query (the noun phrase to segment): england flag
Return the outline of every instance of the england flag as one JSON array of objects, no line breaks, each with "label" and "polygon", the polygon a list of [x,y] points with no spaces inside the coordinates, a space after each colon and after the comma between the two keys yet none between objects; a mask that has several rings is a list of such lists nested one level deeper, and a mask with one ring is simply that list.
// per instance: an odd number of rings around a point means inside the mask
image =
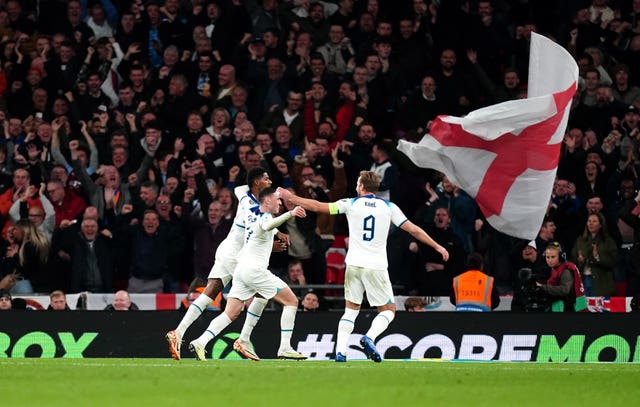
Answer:
[{"label": "england flag", "polygon": [[477,110],[464,117],[440,116],[435,119],[429,133],[417,144],[400,140],[399,147],[416,165],[441,171],[454,183],[473,197],[489,222],[495,229],[512,236],[530,240],[536,237],[545,214],[551,194],[559,159],[560,149],[567,123],[571,101],[577,86],[578,68],[574,60],[566,50],[546,37],[532,33],[529,68],[528,94],[526,99],[509,101]]}]

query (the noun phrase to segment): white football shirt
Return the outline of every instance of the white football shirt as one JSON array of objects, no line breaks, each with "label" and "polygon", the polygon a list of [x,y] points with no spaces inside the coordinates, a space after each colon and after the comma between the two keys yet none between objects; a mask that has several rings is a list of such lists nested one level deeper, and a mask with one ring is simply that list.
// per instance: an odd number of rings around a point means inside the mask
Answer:
[{"label": "white football shirt", "polygon": [[238,198],[239,202],[232,226],[229,233],[223,242],[219,246],[215,256],[221,258],[228,257],[235,258],[244,245],[245,229],[245,221],[247,214],[254,208],[258,207],[259,203],[249,190],[248,186],[235,187],[234,192]]},{"label": "white football shirt", "polygon": [[386,269],[388,265],[386,247],[388,234],[391,223],[399,227],[408,220],[396,204],[373,195],[367,195],[359,197],[343,199],[329,204],[331,214],[345,214],[347,218],[349,227],[349,246],[345,260],[345,264],[356,266],[377,269]]},{"label": "white football shirt", "polygon": [[263,225],[273,219],[273,215],[269,213],[263,213],[259,211],[257,207],[249,209],[246,213],[245,224],[244,245],[238,254],[238,263],[247,268],[264,270],[268,269],[269,259],[272,251],[274,234],[277,233],[277,229],[265,230]]}]

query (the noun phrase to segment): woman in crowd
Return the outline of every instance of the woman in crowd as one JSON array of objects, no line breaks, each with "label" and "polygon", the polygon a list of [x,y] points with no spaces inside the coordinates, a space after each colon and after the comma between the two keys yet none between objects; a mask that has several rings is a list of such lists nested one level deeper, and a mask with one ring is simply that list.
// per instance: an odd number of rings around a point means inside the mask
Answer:
[{"label": "woman in crowd", "polygon": [[12,290],[13,293],[31,293],[44,290],[47,291],[46,286],[47,280],[44,274],[49,254],[49,242],[45,234],[39,230],[30,220],[23,219],[18,221],[14,227],[10,227],[7,233],[7,237],[9,244],[7,247],[2,267],[7,272],[15,271],[16,275],[20,276]]},{"label": "woman in crowd", "polygon": [[587,296],[610,296],[615,295],[615,285],[613,277],[613,270],[616,263],[617,251],[616,243],[608,233],[604,216],[600,213],[593,213],[588,216],[586,225],[583,234],[577,238],[571,253],[571,258],[578,266],[582,273],[582,278]]}]

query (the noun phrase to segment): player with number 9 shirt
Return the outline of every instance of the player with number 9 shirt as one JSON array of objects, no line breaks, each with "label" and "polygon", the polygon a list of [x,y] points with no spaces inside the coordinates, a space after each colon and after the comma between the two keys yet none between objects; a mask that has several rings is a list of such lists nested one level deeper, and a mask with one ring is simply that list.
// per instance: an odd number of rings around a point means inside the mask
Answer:
[{"label": "player with number 9 shirt", "polygon": [[299,197],[287,190],[279,188],[281,197],[308,210],[334,215],[345,214],[349,225],[349,246],[345,262],[347,267],[345,277],[345,312],[339,322],[336,349],[336,362],[345,362],[348,339],[353,329],[365,292],[369,303],[377,308],[379,313],[373,320],[370,328],[360,341],[367,356],[375,362],[380,362],[382,358],[375,347],[374,341],[388,326],[395,316],[395,308],[394,297],[387,269],[388,263],[387,259],[386,244],[389,229],[392,224],[406,231],[418,240],[432,247],[442,255],[444,260],[448,260],[449,255],[447,250],[434,241],[425,231],[408,220],[401,210],[393,203],[375,196],[380,184],[380,178],[374,171],[361,171],[356,187],[357,197],[344,199],[331,203],[326,203]]}]

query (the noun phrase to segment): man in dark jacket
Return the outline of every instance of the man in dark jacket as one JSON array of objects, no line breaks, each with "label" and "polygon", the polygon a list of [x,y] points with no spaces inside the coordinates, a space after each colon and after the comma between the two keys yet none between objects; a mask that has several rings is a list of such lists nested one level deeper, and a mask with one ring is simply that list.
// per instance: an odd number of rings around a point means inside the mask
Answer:
[{"label": "man in dark jacket", "polygon": [[113,251],[111,239],[99,233],[98,221],[94,218],[86,218],[82,220],[79,232],[73,234],[67,243],[63,245],[61,257],[71,263],[71,279],[70,292],[86,291],[93,292],[112,292],[114,275]]}]

